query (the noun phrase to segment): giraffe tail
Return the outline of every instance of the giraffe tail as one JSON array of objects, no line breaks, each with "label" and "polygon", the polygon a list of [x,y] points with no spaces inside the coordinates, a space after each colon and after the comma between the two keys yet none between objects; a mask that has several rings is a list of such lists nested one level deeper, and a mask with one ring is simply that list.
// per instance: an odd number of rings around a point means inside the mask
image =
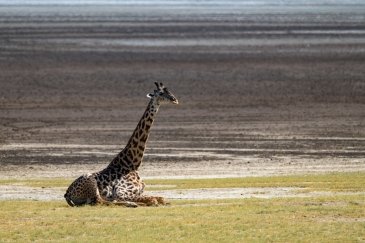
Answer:
[{"label": "giraffe tail", "polygon": [[68,194],[67,192],[64,196],[65,199],[68,204],[72,207],[76,206],[76,205],[71,199]]}]

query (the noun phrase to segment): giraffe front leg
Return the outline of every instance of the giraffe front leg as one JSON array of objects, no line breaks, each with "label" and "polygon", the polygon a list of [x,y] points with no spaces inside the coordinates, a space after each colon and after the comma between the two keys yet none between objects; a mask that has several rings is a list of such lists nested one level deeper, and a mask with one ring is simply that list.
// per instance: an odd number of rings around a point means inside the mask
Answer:
[{"label": "giraffe front leg", "polygon": [[128,197],[127,198],[124,194],[120,195],[120,194],[112,201],[111,202],[112,204],[121,206],[130,207],[134,207],[132,208],[138,207],[139,204],[135,202],[133,201],[135,200],[129,200]]},{"label": "giraffe front leg", "polygon": [[145,206],[140,204],[134,200],[130,193],[125,187],[116,187],[114,193],[114,200],[111,202],[115,205],[119,205],[128,207],[132,207]]},{"label": "giraffe front leg", "polygon": [[143,206],[154,206],[165,205],[169,205],[169,204],[163,197],[153,196],[145,196],[141,195],[141,196],[135,198],[133,201],[137,202],[139,205]]},{"label": "giraffe front leg", "polygon": [[115,200],[111,202],[112,204],[120,206],[130,207],[134,208],[138,207],[138,204],[134,202],[130,201],[123,201],[125,200],[121,201]]},{"label": "giraffe front leg", "polygon": [[159,202],[158,201],[155,197],[149,196],[145,196],[139,195],[141,196],[135,197],[133,201],[142,206],[158,206]]}]

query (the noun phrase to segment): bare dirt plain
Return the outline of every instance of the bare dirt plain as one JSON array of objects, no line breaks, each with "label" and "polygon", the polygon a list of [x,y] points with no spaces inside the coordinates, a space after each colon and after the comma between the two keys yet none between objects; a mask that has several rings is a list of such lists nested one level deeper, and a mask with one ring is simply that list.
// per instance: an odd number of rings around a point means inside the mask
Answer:
[{"label": "bare dirt plain", "polygon": [[335,5],[310,7],[250,6],[229,7],[215,6],[123,6],[9,6],[0,8],[0,179],[23,178],[76,177],[84,173],[102,169],[126,143],[148,102],[145,95],[154,88],[153,81],[162,81],[179,97],[180,105],[162,107],[151,134],[141,174],[145,178],[187,178],[259,176],[365,170],[365,18],[365,5]]}]

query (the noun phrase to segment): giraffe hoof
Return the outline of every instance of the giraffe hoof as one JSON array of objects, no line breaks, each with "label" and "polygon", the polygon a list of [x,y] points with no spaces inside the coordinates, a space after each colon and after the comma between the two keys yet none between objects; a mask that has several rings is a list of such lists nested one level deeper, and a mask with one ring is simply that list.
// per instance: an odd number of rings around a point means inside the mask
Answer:
[{"label": "giraffe hoof", "polygon": [[167,201],[165,201],[164,204],[161,205],[167,206],[171,205],[171,203]]},{"label": "giraffe hoof", "polygon": [[145,204],[148,206],[158,206],[159,203],[157,199],[156,198],[152,198]]},{"label": "giraffe hoof", "polygon": [[163,197],[155,197],[159,205],[169,205],[170,203],[166,201]]}]

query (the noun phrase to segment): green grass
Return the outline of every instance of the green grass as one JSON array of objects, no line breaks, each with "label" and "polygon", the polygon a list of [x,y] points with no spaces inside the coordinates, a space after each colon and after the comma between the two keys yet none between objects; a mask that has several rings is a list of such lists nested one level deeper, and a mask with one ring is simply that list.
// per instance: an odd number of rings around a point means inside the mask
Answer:
[{"label": "green grass", "polygon": [[[24,201],[18,200],[0,201],[0,242],[27,242],[32,241],[75,242],[227,242],[365,242],[365,172],[353,173],[332,173],[320,175],[289,176],[190,180],[147,180],[147,185],[164,185],[170,189],[169,185],[175,185],[174,189],[205,188],[256,187],[298,187],[310,191],[345,192],[355,192],[348,194],[335,194],[323,197],[257,199],[205,200],[178,200],[172,201],[172,205],[167,207],[141,207],[133,209],[114,206],[94,207],[88,206],[76,208],[71,208],[63,201]],[[11,184],[17,184],[38,187],[67,187],[72,180],[60,178],[58,179],[9,180],[0,180],[0,185]]]},{"label": "green grass", "polygon": [[[365,172],[350,172],[348,173],[333,173],[309,175],[278,176],[266,177],[229,178],[211,179],[181,179],[145,180],[147,190],[180,189],[213,188],[233,188],[256,187],[298,187],[308,191],[357,191],[365,189]],[[35,187],[66,187],[71,183],[73,179],[57,178],[53,178],[49,179],[8,180],[0,180],[0,185],[13,184]],[[153,187],[149,188],[149,185],[161,185],[157,188]],[[172,189],[171,185],[175,186]]]},{"label": "green grass", "polygon": [[88,206],[76,208],[69,207],[63,202],[11,201],[0,201],[0,241],[5,242],[51,241],[56,242],[175,242],[310,242],[353,242],[365,240],[365,209],[364,199],[357,195],[313,198],[249,199],[231,200],[179,201],[173,201],[173,206],[167,207],[150,208],[142,207],[134,209],[114,206],[104,207],[94,207]]},{"label": "green grass", "polygon": [[66,187],[70,185],[73,180],[72,179],[60,178],[52,178],[42,179],[44,178],[38,179],[39,178],[35,179],[4,179],[0,180],[0,185],[17,185],[35,187],[49,188],[56,187]]},{"label": "green grass", "polygon": [[[352,172],[348,173],[333,173],[310,175],[277,176],[265,177],[230,178],[208,179],[192,179],[170,180],[146,180],[147,185],[176,185],[175,189],[185,189],[208,188],[235,188],[258,187],[297,187],[305,189],[309,191],[352,191],[365,190],[365,172]],[[171,189],[171,187],[167,187],[166,189]]]}]

